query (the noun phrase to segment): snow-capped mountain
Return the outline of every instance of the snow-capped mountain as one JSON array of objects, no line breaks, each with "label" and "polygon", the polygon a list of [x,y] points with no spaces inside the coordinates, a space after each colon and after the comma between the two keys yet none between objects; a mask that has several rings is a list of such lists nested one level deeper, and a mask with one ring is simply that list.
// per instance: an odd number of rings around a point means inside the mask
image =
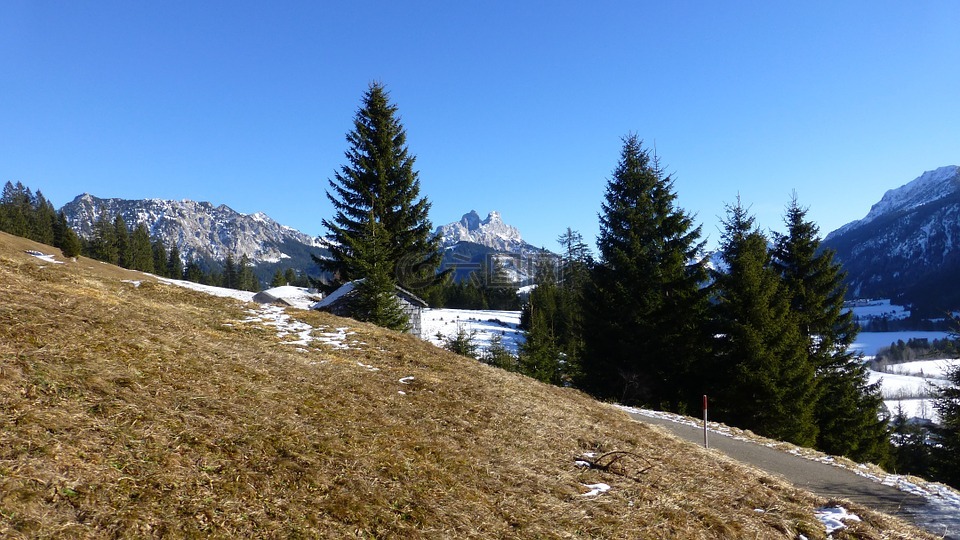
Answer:
[{"label": "snow-capped mountain", "polygon": [[[528,281],[535,275],[537,266],[545,257],[552,258],[557,257],[550,252],[533,246],[523,240],[519,230],[503,221],[499,212],[491,210],[486,219],[481,220],[477,212],[472,210],[462,216],[462,220],[437,227],[435,234],[440,240],[441,247],[444,251],[444,259],[441,269],[454,269],[456,279],[464,279],[473,272],[490,272],[495,264],[503,268],[509,280],[515,283],[523,283]],[[482,279],[489,276],[478,276]]]},{"label": "snow-capped mountain", "polygon": [[208,202],[198,202],[187,200],[176,201],[155,199],[133,200],[111,198],[103,199],[87,194],[81,194],[62,208],[69,224],[81,237],[92,238],[95,223],[104,212],[111,221],[118,215],[122,216],[130,230],[144,222],[152,237],[160,238],[167,247],[177,246],[184,260],[198,260],[221,261],[231,254],[237,260],[246,254],[253,264],[276,263],[290,259],[302,259],[307,252],[319,253],[325,242],[278,223],[263,213],[242,214],[224,205],[215,206]]},{"label": "snow-capped mountain", "polygon": [[459,242],[469,242],[487,247],[497,251],[506,252],[518,252],[523,249],[533,247],[523,241],[519,229],[503,222],[499,212],[491,211],[485,219],[481,220],[477,212],[473,210],[463,215],[460,221],[437,227],[435,234],[441,238],[442,247],[447,248],[455,245]]},{"label": "snow-capped mountain", "polygon": [[823,246],[834,249],[848,274],[849,296],[898,298],[903,302],[915,304],[915,310],[931,315],[960,306],[960,291],[955,278],[960,274],[960,167],[948,166],[927,172],[902,187],[888,191],[863,219],[849,223],[826,236]]}]

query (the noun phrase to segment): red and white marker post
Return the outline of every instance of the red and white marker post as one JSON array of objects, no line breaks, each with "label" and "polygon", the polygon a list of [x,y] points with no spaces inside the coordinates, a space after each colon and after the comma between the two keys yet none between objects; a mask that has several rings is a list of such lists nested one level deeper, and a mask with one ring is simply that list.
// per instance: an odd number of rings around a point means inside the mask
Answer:
[{"label": "red and white marker post", "polygon": [[708,416],[708,399],[707,395],[703,395],[703,401],[702,405],[703,411],[703,427],[704,447],[709,449],[708,440],[708,432],[707,428]]}]

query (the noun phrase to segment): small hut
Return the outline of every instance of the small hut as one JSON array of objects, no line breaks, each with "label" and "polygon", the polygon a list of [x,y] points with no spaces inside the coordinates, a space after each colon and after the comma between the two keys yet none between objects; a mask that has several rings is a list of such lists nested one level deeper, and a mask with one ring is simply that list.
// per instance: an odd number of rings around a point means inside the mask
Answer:
[{"label": "small hut", "polygon": [[[314,309],[329,312],[339,316],[352,317],[352,302],[356,295],[356,285],[360,280],[355,280],[345,284],[313,306]],[[395,293],[403,312],[407,315],[410,327],[409,332],[417,337],[421,337],[422,327],[422,309],[429,307],[426,302],[412,293],[396,285]]]}]

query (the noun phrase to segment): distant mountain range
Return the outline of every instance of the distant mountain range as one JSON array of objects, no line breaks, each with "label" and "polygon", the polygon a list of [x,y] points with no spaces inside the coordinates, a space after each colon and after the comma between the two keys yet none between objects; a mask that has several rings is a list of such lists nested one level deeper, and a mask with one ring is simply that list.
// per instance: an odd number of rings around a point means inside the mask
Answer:
[{"label": "distant mountain range", "polygon": [[[223,205],[215,206],[208,202],[180,201],[153,199],[132,200],[113,198],[105,199],[82,193],[62,208],[69,224],[81,237],[90,238],[94,235],[94,225],[102,214],[112,221],[119,214],[131,230],[142,223],[146,225],[152,237],[160,238],[168,248],[177,245],[184,262],[196,260],[208,268],[216,268],[231,254],[237,261],[245,254],[254,266],[255,273],[262,282],[268,282],[276,269],[294,268],[316,277],[320,273],[310,255],[329,256],[323,237],[313,237],[279,223],[262,213],[244,214]],[[476,271],[483,278],[491,277],[488,271],[496,264],[500,264],[511,282],[526,282],[533,276],[540,256],[553,254],[526,244],[517,228],[503,222],[498,212],[492,211],[483,221],[474,210],[464,215],[460,221],[437,227],[435,234],[439,237],[444,254],[443,269],[452,269],[459,280]]]},{"label": "distant mountain range", "polygon": [[82,237],[91,239],[96,222],[103,213],[112,221],[116,215],[122,216],[128,227],[132,229],[142,223],[146,225],[152,237],[160,238],[169,249],[176,244],[184,261],[196,260],[208,268],[216,268],[230,254],[238,261],[245,254],[253,264],[256,275],[263,281],[268,281],[277,268],[293,268],[317,276],[319,272],[309,255],[326,256],[325,240],[307,235],[292,228],[281,225],[263,213],[243,214],[223,205],[215,206],[207,202],[161,200],[157,199],[131,200],[113,198],[104,199],[83,193],[62,208],[68,223]]},{"label": "distant mountain range", "polygon": [[[943,316],[946,311],[960,308],[960,167],[948,166],[929,171],[901,187],[888,191],[864,218],[847,224],[826,236],[822,246],[833,249],[848,273],[849,298],[890,298],[902,304],[911,304],[913,313],[926,317]],[[131,229],[142,222],[169,247],[176,244],[185,260],[199,260],[214,268],[230,254],[237,259],[246,254],[255,265],[255,273],[266,282],[277,268],[293,268],[317,276],[319,271],[309,255],[326,256],[325,241],[280,224],[264,214],[242,214],[222,205],[189,201],[101,199],[84,193],[63,207],[68,222],[83,238],[92,236],[94,223],[104,211],[111,219],[119,213]],[[524,284],[530,281],[543,258],[555,262],[557,255],[526,243],[517,228],[504,222],[499,212],[491,211],[484,220],[472,209],[458,221],[435,228],[443,250],[443,269],[451,269],[460,280],[475,272],[482,279],[494,279],[493,266],[501,266],[510,282]]]},{"label": "distant mountain range", "polygon": [[899,188],[888,191],[864,218],[847,224],[827,235],[823,242],[824,247],[833,249],[848,274],[849,297],[874,298],[890,298],[912,306],[915,313],[925,317],[943,317],[947,311],[960,309],[960,166],[946,166],[927,172]]}]

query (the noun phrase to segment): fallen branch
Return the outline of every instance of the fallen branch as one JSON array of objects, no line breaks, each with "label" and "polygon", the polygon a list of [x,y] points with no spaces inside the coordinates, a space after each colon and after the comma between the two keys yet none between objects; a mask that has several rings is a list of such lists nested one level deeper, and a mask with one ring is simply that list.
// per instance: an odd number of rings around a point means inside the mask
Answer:
[{"label": "fallen branch", "polygon": [[589,468],[612,473],[639,481],[637,477],[628,473],[627,467],[623,462],[625,458],[632,458],[645,464],[645,466],[639,469],[636,475],[644,474],[655,466],[650,460],[636,453],[627,451],[611,451],[592,459],[585,456],[577,460],[588,464]]}]

